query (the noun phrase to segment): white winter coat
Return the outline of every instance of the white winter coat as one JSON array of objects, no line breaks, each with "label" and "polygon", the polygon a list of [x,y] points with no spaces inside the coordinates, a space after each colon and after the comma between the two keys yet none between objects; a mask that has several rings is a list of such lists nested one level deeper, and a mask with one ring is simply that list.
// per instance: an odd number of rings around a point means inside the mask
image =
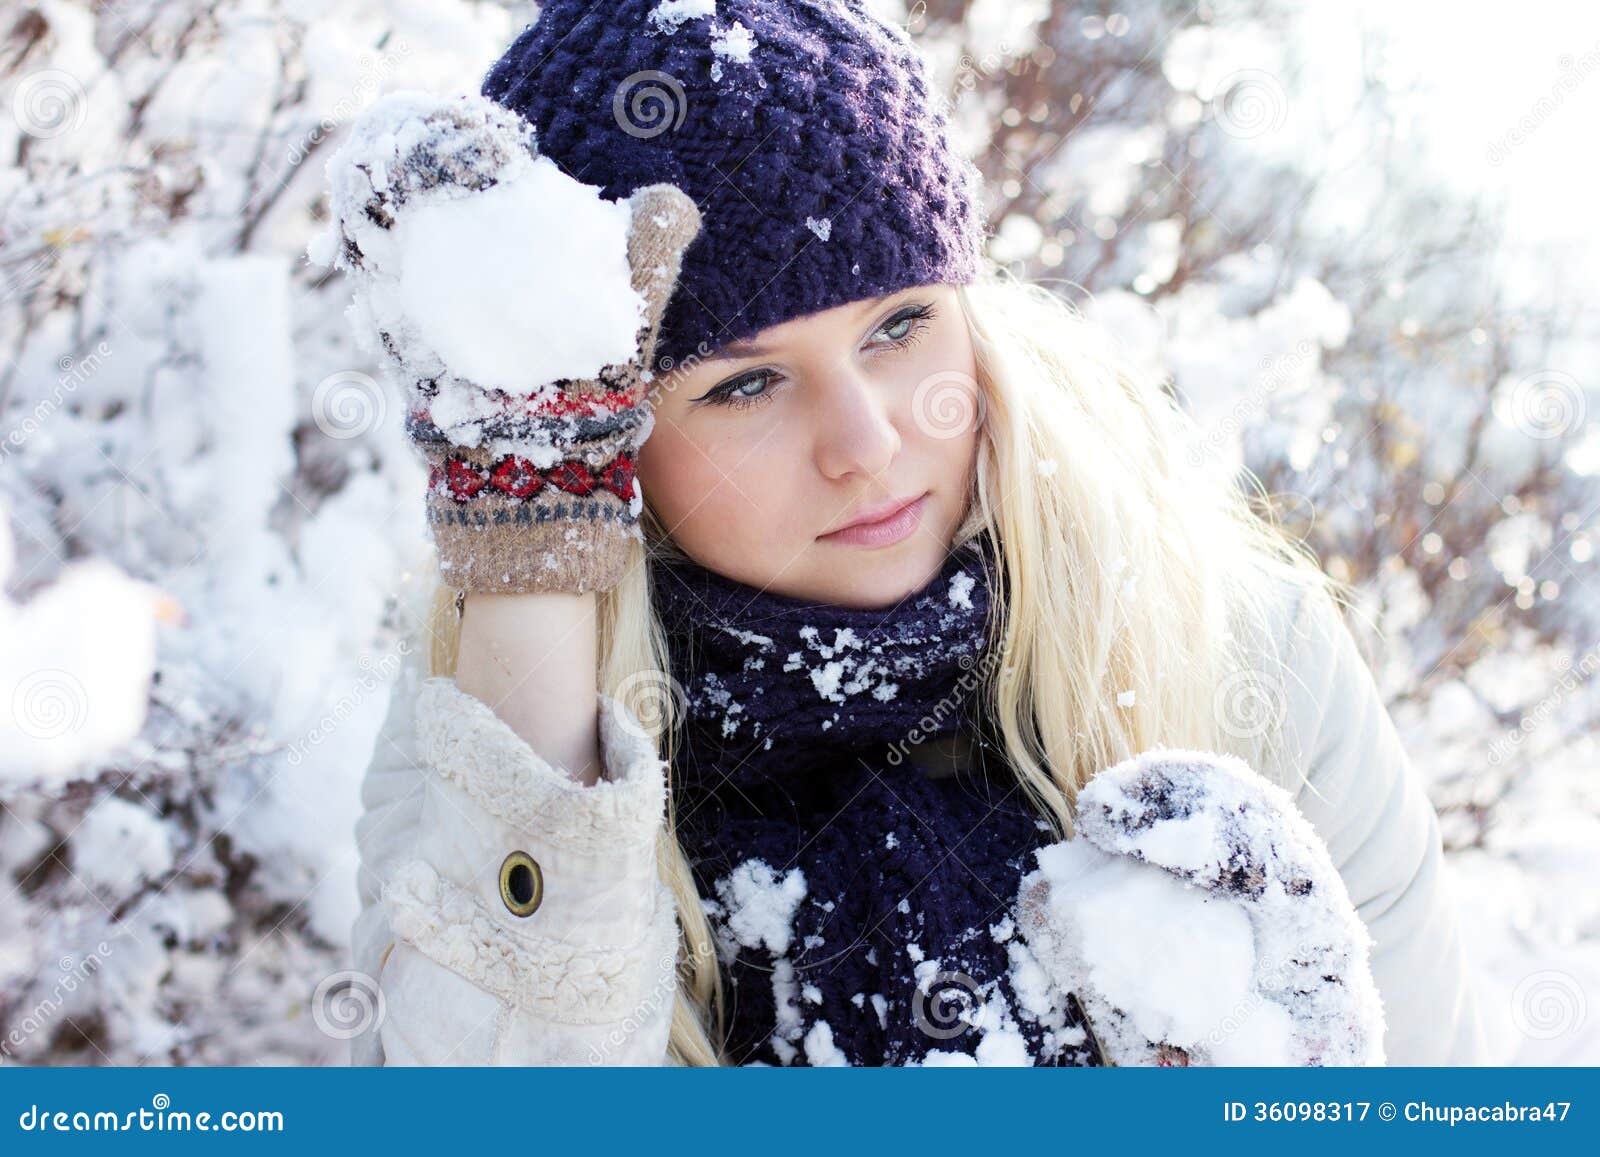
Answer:
[{"label": "white winter coat", "polygon": [[[666,769],[622,703],[597,695],[605,780],[586,788],[547,764],[490,709],[443,677],[428,678],[413,665],[403,672],[363,785],[364,814],[358,823],[360,914],[353,935],[354,967],[379,983],[384,1001],[376,1025],[353,1041],[354,1064],[451,1065],[664,1064],[672,1011],[677,927],[670,891],[657,877],[656,843],[664,818]],[[1436,817],[1353,639],[1330,600],[1296,593],[1282,601],[1262,662],[1285,664],[1283,755],[1256,769],[1286,789],[1326,844],[1373,942],[1371,965],[1388,1020],[1384,1046],[1389,1065],[1489,1063],[1467,970]],[[530,916],[516,917],[501,892],[501,863],[514,851],[527,852],[542,870],[543,898]]]}]

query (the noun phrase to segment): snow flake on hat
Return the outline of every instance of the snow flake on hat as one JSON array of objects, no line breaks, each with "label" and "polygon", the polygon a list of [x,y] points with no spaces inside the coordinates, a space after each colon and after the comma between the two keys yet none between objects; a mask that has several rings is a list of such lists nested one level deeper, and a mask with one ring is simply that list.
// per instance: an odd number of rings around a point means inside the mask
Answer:
[{"label": "snow flake on hat", "polygon": [[713,31],[711,38],[711,47],[715,58],[710,69],[711,80],[718,81],[722,79],[724,62],[731,64],[749,64],[757,44],[755,35],[739,21],[735,21],[730,28]]},{"label": "snow flake on hat", "polygon": [[647,18],[656,30],[669,35],[675,34],[681,26],[691,20],[715,16],[715,0],[662,0],[649,14]]},{"label": "snow flake on hat", "polygon": [[[725,28],[713,26],[710,31],[710,46],[713,57],[710,69],[710,79],[718,83],[724,78],[725,65],[748,65],[758,44],[755,35],[737,19]],[[652,31],[670,36],[674,35],[689,22],[702,19],[710,20],[716,17],[716,0],[661,0],[649,13],[647,19]]]}]

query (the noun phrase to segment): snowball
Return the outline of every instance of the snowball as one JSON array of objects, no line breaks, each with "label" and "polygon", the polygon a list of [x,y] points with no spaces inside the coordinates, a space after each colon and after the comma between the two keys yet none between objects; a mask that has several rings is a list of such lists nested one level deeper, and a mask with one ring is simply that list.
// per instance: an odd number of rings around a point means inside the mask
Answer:
[{"label": "snowball", "polygon": [[800,1038],[803,1022],[802,1015],[796,1003],[797,987],[793,962],[784,957],[777,960],[774,966],[772,976],[776,1028],[771,1038],[772,1048],[784,1065],[791,1064],[797,1052],[792,1042]]},{"label": "snowball", "polygon": [[934,1050],[927,1053],[917,1064],[906,1067],[978,1067],[978,1061],[973,1055],[950,1050]]},{"label": "snowball", "polygon": [[[1251,924],[1240,905],[1214,896],[1160,869],[1128,858],[1110,856],[1082,840],[1070,840],[1041,849],[1037,858],[1052,884],[1052,913],[1062,928],[1073,928],[1091,981],[1111,1003],[1127,1012],[1134,1027],[1147,1039],[1192,1049],[1215,1034],[1224,1046],[1238,1036],[1220,1031],[1226,1018],[1261,1001],[1251,1001],[1255,954]],[[1266,1054],[1238,1056],[1231,1063],[1286,1064],[1287,1030],[1274,1047],[1268,1034],[1253,1034],[1251,1044],[1269,1049]]]},{"label": "snowball", "polygon": [[[634,358],[645,305],[634,288],[626,251],[632,208],[602,200],[598,189],[566,176],[553,162],[536,154],[534,127],[512,111],[481,97],[450,98],[408,89],[387,94],[364,111],[328,168],[333,239],[326,233],[311,244],[307,255],[359,274],[349,314],[355,336],[371,352],[379,333],[407,388],[435,381],[438,393],[425,401],[429,415],[450,441],[463,446],[482,445],[484,423],[505,413],[503,391],[535,400],[557,380],[593,378],[604,367]],[[507,442],[496,450],[531,457],[537,467],[549,465],[550,446]],[[374,197],[392,216],[392,222],[373,214]]]},{"label": "snowball", "polygon": [[400,305],[420,336],[455,374],[481,387],[528,393],[553,380],[594,377],[603,367],[633,358],[645,303],[632,287],[626,247],[631,214],[628,204],[602,201],[598,188],[571,179],[547,158],[539,158],[514,179],[468,196],[434,200],[403,213],[399,218]]},{"label": "snowball", "polygon": [[1017,921],[1039,965],[1062,990],[1078,994],[1108,1055],[1120,1062],[1152,1063],[1151,1041],[1183,1048],[1195,1063],[1223,1065],[1382,1064],[1383,1013],[1366,955],[1372,943],[1320,838],[1285,790],[1256,775],[1241,759],[1217,753],[1154,748],[1097,774],[1080,794],[1077,835],[1036,851],[1038,870],[1024,878]]},{"label": "snowball", "polygon": [[1025,1037],[1014,1028],[995,1028],[984,1032],[975,1052],[976,1061],[980,1067],[1032,1067],[1034,1062]]}]

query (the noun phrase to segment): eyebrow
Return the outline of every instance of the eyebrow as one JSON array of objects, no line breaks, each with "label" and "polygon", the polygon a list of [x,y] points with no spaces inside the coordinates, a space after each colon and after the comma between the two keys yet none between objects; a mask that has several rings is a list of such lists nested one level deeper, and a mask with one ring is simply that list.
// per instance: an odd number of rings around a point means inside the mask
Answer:
[{"label": "eyebrow", "polygon": [[768,352],[768,347],[760,343],[748,341],[737,341],[728,343],[720,347],[712,356],[711,360],[735,360],[752,357],[761,356]]},{"label": "eyebrow", "polygon": [[[763,356],[770,351],[770,347],[762,343],[746,340],[728,342],[719,348],[710,356],[709,360],[735,360]],[[856,303],[858,312],[864,313],[876,308],[909,290],[899,290],[869,298],[865,298]]]}]

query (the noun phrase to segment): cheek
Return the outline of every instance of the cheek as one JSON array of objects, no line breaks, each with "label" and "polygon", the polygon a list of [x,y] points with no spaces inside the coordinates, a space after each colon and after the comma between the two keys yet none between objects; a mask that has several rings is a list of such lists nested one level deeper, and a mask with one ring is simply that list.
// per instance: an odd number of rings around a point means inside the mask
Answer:
[{"label": "cheek", "polygon": [[638,454],[638,476],[647,499],[675,540],[702,559],[718,540],[745,539],[744,527],[770,525],[771,509],[759,509],[757,503],[771,499],[773,489],[772,460],[760,449],[753,449],[748,440],[730,434],[698,439],[658,415],[657,424]]},{"label": "cheek", "polygon": [[956,474],[969,471],[977,453],[978,432],[984,416],[983,393],[976,379],[976,363],[971,341],[962,325],[944,326],[936,339],[923,343],[902,370],[898,387],[908,409],[902,419],[903,436],[918,448],[919,456],[939,464],[940,473]]}]

